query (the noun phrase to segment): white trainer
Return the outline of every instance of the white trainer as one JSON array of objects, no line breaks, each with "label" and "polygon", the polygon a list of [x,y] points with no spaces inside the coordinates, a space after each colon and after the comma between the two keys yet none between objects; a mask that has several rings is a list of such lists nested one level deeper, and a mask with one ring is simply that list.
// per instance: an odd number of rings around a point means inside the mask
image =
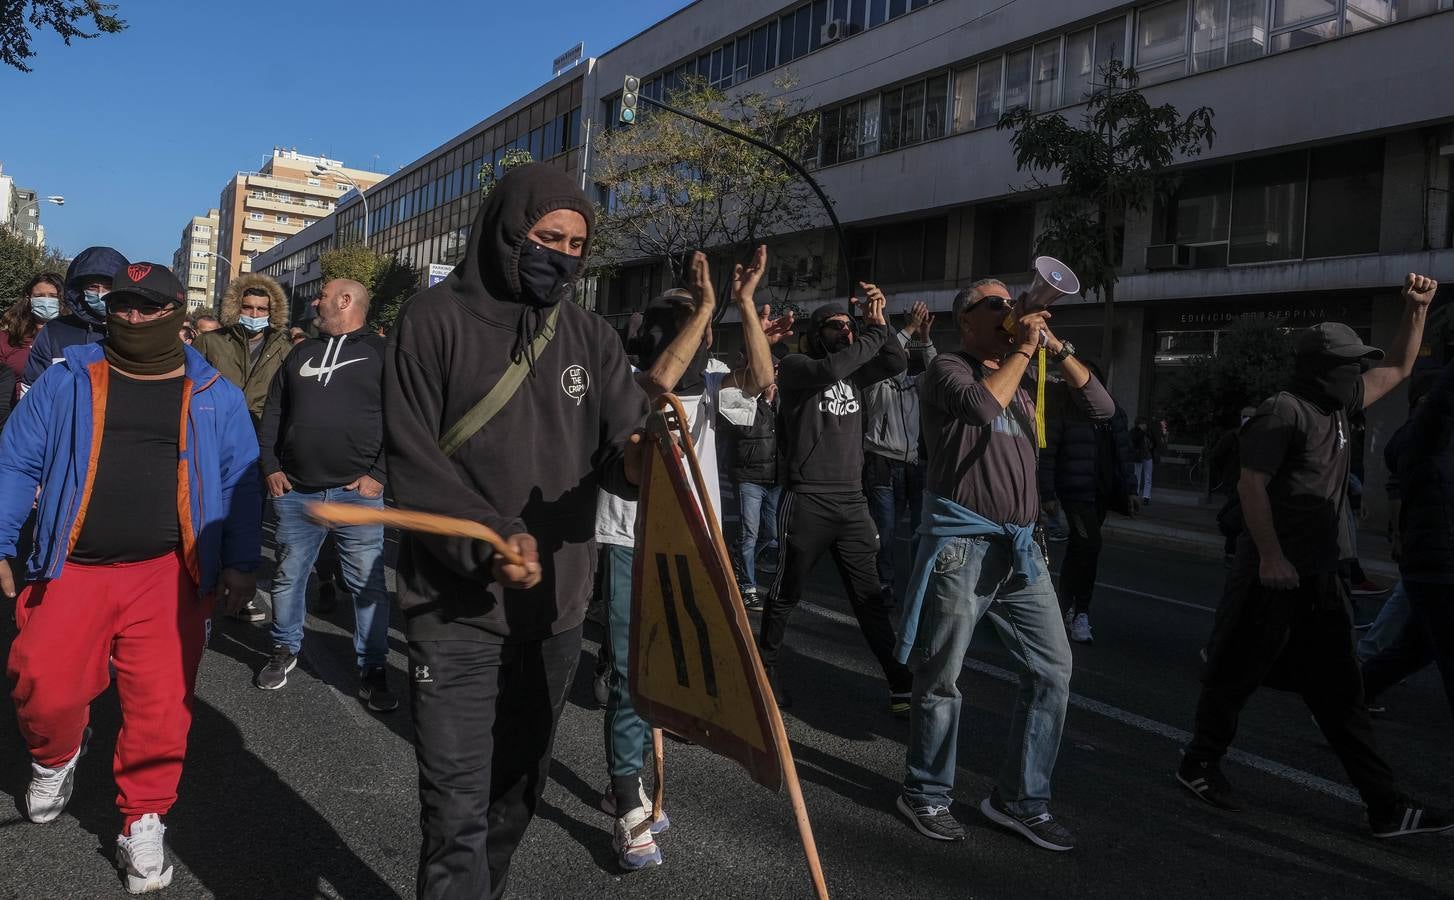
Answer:
[{"label": "white trainer", "polygon": [[149,813],[132,825],[129,835],[118,835],[116,863],[125,878],[127,892],[137,894],[161,890],[171,883],[173,875],[173,867],[167,859],[164,840],[165,828],[157,814]]},{"label": "white trainer", "polygon": [[54,821],[64,810],[72,794],[74,783],[74,771],[79,759],[85,752],[92,731],[89,727],[84,730],[81,745],[69,761],[54,770],[32,761],[32,778],[27,788],[25,802],[27,817],[33,822],[39,824]]},{"label": "white trainer", "polygon": [[[649,811],[644,808],[636,808],[627,812],[625,816],[615,820],[613,832],[613,846],[617,854],[619,863],[625,871],[636,871],[647,867],[662,865],[662,855],[648,824]],[[639,834],[631,835],[639,829]]]},{"label": "white trainer", "polygon": [[[608,787],[605,791],[599,804],[599,808],[608,815],[616,818],[617,810],[613,791]],[[669,829],[670,825],[669,818],[664,809],[661,818],[652,822],[650,831],[654,835],[659,834]],[[640,795],[641,807],[647,811],[649,816],[652,805],[652,800],[642,784],[640,788]]]},{"label": "white trainer", "polygon": [[1093,637],[1088,615],[1083,613],[1077,613],[1071,623],[1070,630],[1070,638],[1073,642],[1087,644],[1093,643]]}]

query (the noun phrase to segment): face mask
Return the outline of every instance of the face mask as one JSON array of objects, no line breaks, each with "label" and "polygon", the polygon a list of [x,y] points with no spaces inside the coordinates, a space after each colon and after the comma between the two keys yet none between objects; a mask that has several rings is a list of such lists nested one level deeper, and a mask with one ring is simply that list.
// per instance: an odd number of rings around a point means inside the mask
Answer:
[{"label": "face mask", "polygon": [[146,375],[161,375],[181,367],[185,360],[184,346],[179,333],[186,312],[179,307],[169,314],[150,321],[133,324],[118,316],[108,316],[108,333],[103,345],[107,360],[118,369],[129,374]]},{"label": "face mask", "polygon": [[544,247],[533,242],[528,242],[521,251],[518,268],[522,302],[541,307],[554,306],[564,299],[565,293],[562,289],[569,287],[579,269],[581,262],[580,258]]},{"label": "face mask", "polygon": [[104,298],[107,292],[105,291],[84,291],[84,299],[87,305],[93,312],[99,316],[106,316],[107,312]]},{"label": "face mask", "polygon": [[847,330],[841,329],[826,336],[820,336],[820,341],[826,353],[830,354],[838,352],[849,347],[851,342],[851,337]]},{"label": "face mask", "polygon": [[250,333],[256,333],[261,331],[269,325],[270,319],[268,316],[244,316],[239,317],[239,323]]},{"label": "face mask", "polygon": [[1307,360],[1299,359],[1295,370],[1293,392],[1331,411],[1338,409],[1349,409],[1357,399],[1362,374],[1368,367],[1367,360],[1335,361],[1319,358]]},{"label": "face mask", "polygon": [[37,318],[43,321],[49,321],[59,316],[60,304],[59,297],[32,296],[30,300],[32,314]]}]

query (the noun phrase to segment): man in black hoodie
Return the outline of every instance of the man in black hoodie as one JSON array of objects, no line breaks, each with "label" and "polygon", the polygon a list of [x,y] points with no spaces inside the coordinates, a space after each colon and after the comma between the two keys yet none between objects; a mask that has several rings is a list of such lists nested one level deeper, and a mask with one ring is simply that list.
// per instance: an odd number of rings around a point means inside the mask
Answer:
[{"label": "man in black hoodie", "polygon": [[[647,412],[645,395],[634,381],[620,340],[606,322],[571,302],[575,281],[583,274],[593,218],[591,204],[573,180],[555,168],[536,163],[513,170],[500,181],[478,212],[465,257],[445,280],[411,299],[401,313],[390,346],[385,376],[386,444],[398,506],[468,519],[494,528],[524,557],[525,565],[510,565],[481,541],[406,534],[399,554],[398,591],[409,641],[423,839],[416,887],[420,899],[501,897],[511,857],[531,819],[547,777],[554,731],[580,651],[581,628],[592,584],[597,490],[635,499],[641,452],[627,447]],[[519,379],[514,387],[492,397],[493,416],[455,428],[504,378]]]},{"label": "man in black hoodie", "polygon": [[[384,341],[366,325],[369,297],[363,285],[345,278],[328,281],[314,304],[322,336],[293,346],[271,382],[259,430],[260,460],[277,525],[278,562],[272,585],[273,614],[271,659],[256,675],[257,688],[274,691],[285,686],[302,647],[307,579],[330,529],[307,518],[307,503],[323,501],[382,508],[386,476],[382,444],[382,389]],[[388,712],[398,707],[385,678],[390,607],[384,576],[384,528],[380,525],[348,525],[332,529],[345,582],[354,599],[356,660],[360,673],[359,697],[375,711]]]},{"label": "man in black hoodie", "polygon": [[114,275],[129,264],[124,256],[113,248],[97,246],[82,250],[69,265],[65,282],[66,300],[72,312],[49,323],[36,334],[21,380],[21,393],[27,391],[50,365],[60,360],[66,348],[78,344],[97,343],[105,339],[107,313],[104,298],[110,289]]},{"label": "man in black hoodie", "polygon": [[788,706],[788,697],[778,682],[776,666],[790,616],[817,561],[831,551],[862,632],[889,681],[891,711],[898,715],[908,714],[912,673],[894,658],[895,635],[879,585],[876,566],[879,539],[862,487],[864,427],[861,390],[907,369],[907,355],[898,340],[888,340],[884,296],[875,286],[862,284],[867,296],[861,333],[857,333],[852,318],[842,304],[828,303],[813,311],[807,335],[809,354],[791,354],[781,362],[778,375],[780,402],[778,440],[786,461],[786,488],[779,507],[780,568],[769,595],[759,633],[758,646],[779,705]]}]

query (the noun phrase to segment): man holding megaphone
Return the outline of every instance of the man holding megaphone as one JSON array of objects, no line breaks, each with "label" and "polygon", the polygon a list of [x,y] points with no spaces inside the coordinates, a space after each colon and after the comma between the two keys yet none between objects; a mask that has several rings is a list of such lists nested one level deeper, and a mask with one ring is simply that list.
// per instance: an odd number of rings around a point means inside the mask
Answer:
[{"label": "man holding megaphone", "polygon": [[[897,656],[914,670],[905,783],[896,806],[915,828],[929,838],[950,841],[964,839],[964,828],[951,813],[961,701],[957,680],[976,625],[986,611],[1021,668],[1021,688],[1012,717],[1010,746],[1021,748],[1019,759],[1007,760],[995,789],[979,806],[986,818],[1046,849],[1064,851],[1074,847],[1074,836],[1049,810],[1050,782],[1060,743],[1069,692],[1072,655],[1045,560],[1033,536],[1038,514],[1036,405],[1024,387],[1027,366],[1043,345],[1059,366],[1072,400],[1093,420],[1107,420],[1116,408],[1107,391],[1048,328],[1049,313],[1035,287],[1013,304],[1004,284],[987,278],[958,293],[952,307],[962,349],[935,357],[919,387],[928,462],[920,544],[906,599]],[[1057,283],[1070,288],[1075,276],[1062,268]]]}]

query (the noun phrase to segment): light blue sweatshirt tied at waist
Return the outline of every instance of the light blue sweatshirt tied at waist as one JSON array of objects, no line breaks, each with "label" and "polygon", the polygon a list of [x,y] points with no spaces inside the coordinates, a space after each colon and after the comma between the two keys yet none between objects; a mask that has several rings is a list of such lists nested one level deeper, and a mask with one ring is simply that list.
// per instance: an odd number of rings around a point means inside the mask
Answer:
[{"label": "light blue sweatshirt tied at waist", "polygon": [[921,537],[902,612],[896,656],[901,663],[906,663],[914,646],[925,597],[935,560],[953,538],[1000,536],[1009,538],[1014,551],[1014,574],[1029,579],[1036,575],[1035,562],[1040,552],[1034,538],[1034,524],[1024,526],[994,522],[959,504],[926,490],[924,494],[922,515],[918,533]]}]

